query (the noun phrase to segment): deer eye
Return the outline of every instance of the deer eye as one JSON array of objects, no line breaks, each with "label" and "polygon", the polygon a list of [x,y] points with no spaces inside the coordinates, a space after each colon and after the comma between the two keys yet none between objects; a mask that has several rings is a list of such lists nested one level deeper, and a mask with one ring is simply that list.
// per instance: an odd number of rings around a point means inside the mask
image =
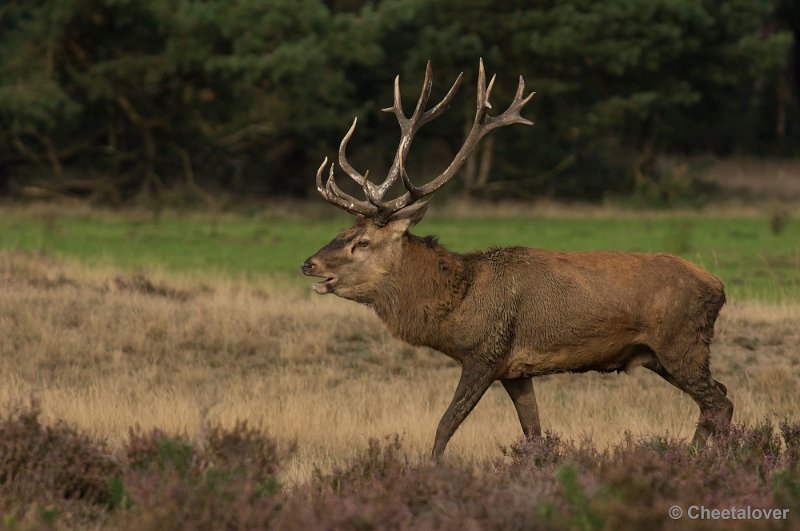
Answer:
[{"label": "deer eye", "polygon": [[368,247],[369,243],[369,240],[359,240],[352,246],[350,250],[351,254],[355,252],[357,248],[364,248]]}]

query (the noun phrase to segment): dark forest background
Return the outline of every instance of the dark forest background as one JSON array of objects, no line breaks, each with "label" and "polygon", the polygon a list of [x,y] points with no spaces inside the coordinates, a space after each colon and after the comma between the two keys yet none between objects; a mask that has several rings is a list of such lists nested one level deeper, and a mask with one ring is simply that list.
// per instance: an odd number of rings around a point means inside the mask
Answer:
[{"label": "dark forest background", "polygon": [[414,105],[428,58],[434,66],[434,98],[441,97],[461,70],[468,78],[451,110],[420,133],[409,158],[410,173],[422,181],[444,168],[460,145],[474,110],[474,85],[479,56],[499,79],[493,95],[494,108],[502,110],[512,97],[520,73],[537,96],[526,113],[537,125],[503,129],[484,141],[453,190],[484,197],[532,195],[594,200],[610,195],[645,197],[654,203],[692,192],[691,169],[658,162],[666,157],[721,156],[788,157],[800,155],[800,52],[800,7],[792,0],[561,0],[557,1],[419,0],[4,0],[0,5],[0,197],[68,195],[102,203],[215,201],[219,197],[303,196],[313,192],[313,174],[324,156],[333,154],[355,114],[360,123],[349,149],[353,165],[379,176],[390,164],[399,137],[395,118],[378,110],[391,104],[392,79],[399,72],[407,110]]}]

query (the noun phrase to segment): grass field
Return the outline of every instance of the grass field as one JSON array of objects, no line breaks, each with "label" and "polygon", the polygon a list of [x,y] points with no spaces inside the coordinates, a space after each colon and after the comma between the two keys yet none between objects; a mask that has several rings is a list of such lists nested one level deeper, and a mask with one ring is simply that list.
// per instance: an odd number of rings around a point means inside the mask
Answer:
[{"label": "grass field", "polygon": [[[281,448],[297,447],[282,466],[281,481],[298,489],[319,470],[325,473],[358,460],[370,438],[401,434],[403,454],[416,463],[429,452],[438,419],[448,405],[459,371],[449,359],[428,349],[414,348],[392,339],[372,312],[349,301],[310,294],[307,280],[295,273],[298,264],[346,224],[347,219],[311,217],[307,222],[290,212],[280,216],[164,216],[156,222],[146,215],[78,210],[0,208],[0,407],[37,397],[46,423],[63,420],[95,439],[108,439],[112,448],[124,447],[131,425],[197,440],[209,422],[231,427],[240,419],[271,435]],[[792,221],[781,234],[773,234],[766,216],[581,215],[529,217],[517,214],[486,219],[474,216],[431,217],[416,232],[437,233],[444,244],[459,250],[513,244],[580,250],[607,248],[674,252],[705,265],[727,283],[729,301],[719,319],[712,354],[712,373],[729,388],[737,423],[797,421],[800,402],[796,376],[800,367],[800,225]],[[570,441],[591,440],[600,450],[623,442],[626,430],[636,437],[689,437],[698,413],[692,400],[641,368],[629,374],[557,375],[536,379],[543,427]],[[454,437],[447,451],[448,462],[488,469],[521,434],[513,409],[502,388],[492,388]]]}]

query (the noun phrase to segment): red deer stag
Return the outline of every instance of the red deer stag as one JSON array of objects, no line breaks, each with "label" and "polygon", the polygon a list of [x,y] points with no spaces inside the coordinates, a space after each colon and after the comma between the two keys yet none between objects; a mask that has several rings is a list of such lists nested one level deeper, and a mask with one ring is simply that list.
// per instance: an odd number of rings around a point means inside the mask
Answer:
[{"label": "red deer stag", "polygon": [[[395,114],[401,129],[399,147],[384,182],[376,184],[349,165],[345,151],[357,125],[355,120],[339,146],[338,162],[344,172],[360,186],[366,198],[362,200],[343,192],[334,181],[334,163],[324,184],[322,179],[327,157],[316,173],[317,189],[326,201],[357,216],[356,222],[302,264],[303,274],[325,279],[312,285],[317,294],[331,293],[372,307],[394,336],[414,345],[426,345],[456,360],[463,368],[453,399],[438,425],[431,457],[439,458],[452,435],[494,381],[499,379],[512,399],[525,435],[531,437],[542,433],[531,377],[562,372],[619,371],[642,365],[692,397],[701,408],[693,442],[702,446],[717,427],[729,424],[733,409],[724,386],[712,378],[709,365],[709,348],[716,318],[725,300],[722,282],[702,268],[673,255],[620,252],[559,252],[515,246],[465,254],[451,253],[432,238],[420,238],[407,231],[425,215],[428,197],[453,178],[487,132],[512,124],[533,124],[519,114],[534,94],[525,95],[522,76],[512,103],[504,113],[491,117],[489,99],[495,78],[487,86],[481,60],[477,86],[477,105],[474,121],[463,145],[445,171],[423,186],[413,185],[403,166],[416,131],[448,109],[464,75],[460,75],[441,102],[426,111],[432,84],[430,62],[414,112],[408,118],[402,108],[398,77],[394,83],[394,105],[383,110]],[[407,191],[392,200],[384,200],[384,195],[399,178]]]}]

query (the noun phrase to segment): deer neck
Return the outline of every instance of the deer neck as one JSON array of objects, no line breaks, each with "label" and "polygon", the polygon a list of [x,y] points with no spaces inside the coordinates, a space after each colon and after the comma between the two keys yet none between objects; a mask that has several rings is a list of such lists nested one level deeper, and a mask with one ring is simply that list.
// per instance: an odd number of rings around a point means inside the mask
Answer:
[{"label": "deer neck", "polygon": [[448,251],[432,238],[420,238],[409,234],[404,237],[404,244],[400,256],[386,276],[386,285],[370,304],[392,333],[399,338],[416,345],[425,345],[437,348],[439,343],[448,339],[443,337],[442,330],[448,328],[444,326],[464,298],[471,283],[472,273],[462,255]]}]

